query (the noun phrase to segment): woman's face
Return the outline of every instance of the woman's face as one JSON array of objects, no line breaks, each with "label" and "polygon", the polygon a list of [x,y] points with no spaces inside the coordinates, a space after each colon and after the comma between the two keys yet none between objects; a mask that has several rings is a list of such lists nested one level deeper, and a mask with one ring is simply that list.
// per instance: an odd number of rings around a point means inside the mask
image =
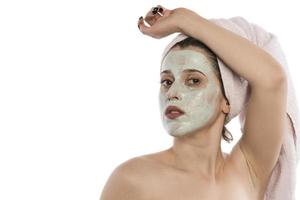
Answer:
[{"label": "woman's face", "polygon": [[[214,75],[213,67],[205,55],[199,51],[188,49],[182,50],[171,50],[164,59],[161,68],[161,86],[159,94],[159,100],[161,116],[164,127],[171,136],[181,136],[202,128],[215,118],[220,111],[219,107],[222,94],[215,73]],[[175,105],[185,113],[176,118],[168,118],[165,114],[165,110],[170,105]]]}]

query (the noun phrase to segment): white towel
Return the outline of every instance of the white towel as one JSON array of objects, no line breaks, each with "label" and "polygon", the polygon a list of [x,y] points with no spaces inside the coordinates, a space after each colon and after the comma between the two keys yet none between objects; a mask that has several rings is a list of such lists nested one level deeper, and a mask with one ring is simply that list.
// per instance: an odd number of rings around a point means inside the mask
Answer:
[{"label": "white towel", "polygon": [[[239,16],[238,16],[227,19],[221,18],[211,18],[210,21],[239,35],[247,39],[266,51],[274,57],[285,69],[288,79],[287,116],[288,125],[285,131],[284,139],[279,158],[272,172],[265,194],[265,200],[295,200],[296,170],[300,155],[299,130],[300,126],[298,102],[290,74],[285,56],[280,45],[277,36],[267,31],[257,24],[248,22],[247,20]],[[221,76],[224,86],[226,96],[231,106],[230,112],[225,119],[225,125],[234,117],[239,116],[239,120],[241,124],[241,131],[243,134],[243,128],[245,120],[245,106],[249,99],[249,86],[248,81],[238,75],[225,65],[225,64],[218,56],[217,58],[220,69]],[[162,60],[166,54],[174,44],[188,37],[187,35],[180,33],[168,44],[163,53]],[[229,133],[229,131],[225,126],[225,131]]]}]

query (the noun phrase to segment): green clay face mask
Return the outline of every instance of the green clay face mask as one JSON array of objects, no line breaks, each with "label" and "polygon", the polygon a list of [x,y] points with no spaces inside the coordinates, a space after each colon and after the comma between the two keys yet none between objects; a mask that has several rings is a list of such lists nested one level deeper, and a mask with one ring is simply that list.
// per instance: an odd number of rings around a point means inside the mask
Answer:
[{"label": "green clay face mask", "polygon": [[[159,102],[162,122],[164,127],[170,135],[177,137],[185,135],[202,128],[208,124],[216,115],[220,99],[221,91],[217,82],[213,69],[206,56],[200,52],[192,50],[171,50],[163,60],[161,68],[161,86],[159,94]],[[184,111],[184,114],[172,119],[168,118],[165,114],[166,108],[171,105],[175,106]],[[201,72],[194,71],[196,70]]]}]

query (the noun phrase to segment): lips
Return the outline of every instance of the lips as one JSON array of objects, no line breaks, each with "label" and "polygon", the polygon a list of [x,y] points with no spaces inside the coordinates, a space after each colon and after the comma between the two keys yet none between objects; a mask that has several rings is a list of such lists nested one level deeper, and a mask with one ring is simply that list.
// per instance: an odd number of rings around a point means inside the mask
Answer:
[{"label": "lips", "polygon": [[183,111],[179,108],[175,106],[168,106],[165,111],[165,116],[170,119],[174,119],[184,114],[184,111]]}]

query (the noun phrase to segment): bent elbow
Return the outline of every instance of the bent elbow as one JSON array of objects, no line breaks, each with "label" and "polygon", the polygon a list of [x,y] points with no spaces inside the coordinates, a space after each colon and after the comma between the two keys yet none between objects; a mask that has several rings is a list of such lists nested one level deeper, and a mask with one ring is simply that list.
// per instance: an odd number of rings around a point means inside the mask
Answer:
[{"label": "bent elbow", "polygon": [[281,66],[281,70],[280,68],[279,72],[275,73],[274,77],[273,78],[273,82],[272,80],[273,84],[270,86],[272,89],[272,86],[276,88],[283,88],[283,89],[287,87],[287,76],[285,71]]},{"label": "bent elbow", "polygon": [[279,66],[277,71],[271,74],[271,73],[266,76],[267,77],[262,85],[262,87],[266,88],[267,89],[280,89],[278,88],[286,89],[287,85],[287,76],[285,71],[282,66]]}]

